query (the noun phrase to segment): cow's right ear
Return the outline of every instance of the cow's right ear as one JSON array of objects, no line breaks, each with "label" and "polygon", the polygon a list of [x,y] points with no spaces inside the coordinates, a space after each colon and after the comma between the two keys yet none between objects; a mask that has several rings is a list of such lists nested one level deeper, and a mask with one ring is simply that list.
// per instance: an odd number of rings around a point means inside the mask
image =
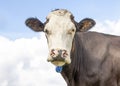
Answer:
[{"label": "cow's right ear", "polygon": [[32,30],[37,32],[45,30],[44,29],[44,25],[39,19],[35,18],[28,18],[25,22],[26,26],[27,26],[32,29]]}]

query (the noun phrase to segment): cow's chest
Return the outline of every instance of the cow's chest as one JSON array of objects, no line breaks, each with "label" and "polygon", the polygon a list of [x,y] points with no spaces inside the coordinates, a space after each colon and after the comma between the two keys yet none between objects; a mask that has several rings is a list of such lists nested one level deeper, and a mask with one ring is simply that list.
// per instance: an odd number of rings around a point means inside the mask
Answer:
[{"label": "cow's chest", "polygon": [[63,69],[62,73],[61,73],[63,77],[67,83],[68,86],[85,86],[83,85],[88,86],[90,85],[93,86],[97,84],[99,84],[99,78],[98,74],[94,73],[96,72],[93,72],[89,73],[91,72],[85,73],[81,72],[83,73],[77,72],[79,71],[74,72],[74,70],[70,70],[69,68],[63,68]]}]

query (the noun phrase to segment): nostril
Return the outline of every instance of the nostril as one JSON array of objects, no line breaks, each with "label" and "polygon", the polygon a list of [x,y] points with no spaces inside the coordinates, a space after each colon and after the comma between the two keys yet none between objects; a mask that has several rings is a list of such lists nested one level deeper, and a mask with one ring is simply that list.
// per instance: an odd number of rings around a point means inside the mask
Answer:
[{"label": "nostril", "polygon": [[55,49],[52,49],[50,55],[53,56],[55,55]]},{"label": "nostril", "polygon": [[68,54],[66,50],[63,50],[63,54],[62,52],[63,57],[69,56],[68,55]]}]

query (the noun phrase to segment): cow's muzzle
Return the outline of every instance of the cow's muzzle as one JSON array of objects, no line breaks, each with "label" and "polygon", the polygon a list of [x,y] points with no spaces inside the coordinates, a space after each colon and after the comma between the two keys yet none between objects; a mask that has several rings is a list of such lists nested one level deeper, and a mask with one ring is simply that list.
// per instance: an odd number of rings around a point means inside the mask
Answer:
[{"label": "cow's muzzle", "polygon": [[66,50],[56,49],[52,49],[50,53],[50,57],[52,58],[47,60],[50,61],[52,62],[53,61],[64,61],[68,55]]},{"label": "cow's muzzle", "polygon": [[[52,49],[50,52],[49,58],[47,60],[48,62],[52,62],[53,64],[56,63],[60,64],[59,63],[61,62],[66,63],[66,62],[68,55],[67,50],[61,49]],[[57,64],[55,64],[55,65],[56,65]]]}]

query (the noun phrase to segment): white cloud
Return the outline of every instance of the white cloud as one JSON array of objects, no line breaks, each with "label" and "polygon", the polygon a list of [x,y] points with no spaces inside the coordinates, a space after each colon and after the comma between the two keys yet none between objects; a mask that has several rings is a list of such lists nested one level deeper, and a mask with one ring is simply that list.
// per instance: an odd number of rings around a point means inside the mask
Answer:
[{"label": "white cloud", "polygon": [[55,68],[54,66],[46,61],[47,59],[48,50],[47,49],[46,39],[44,35],[45,34],[41,34],[41,38],[40,39],[36,37],[32,38],[33,39],[28,39],[20,38],[22,39],[17,39],[14,41],[12,41],[7,38],[0,36],[0,86],[58,86],[56,85],[61,86],[65,84],[65,83],[61,75],[55,72],[54,68]]},{"label": "white cloud", "polygon": [[119,20],[109,21],[111,20],[106,20],[102,22],[102,23],[98,21],[97,20],[96,25],[93,29],[92,27],[92,31],[96,31],[104,33],[116,35],[120,35],[120,18]]},{"label": "white cloud", "polygon": [[[36,37],[30,38],[32,39],[27,39],[23,38],[14,40],[10,40],[7,38],[0,36],[0,86],[66,86],[66,84],[64,80],[61,75],[55,72],[55,67],[51,64],[46,61],[47,59],[47,55],[48,53],[46,39],[44,35],[44,34],[41,33],[41,37],[40,38]],[[119,35],[120,35],[120,20],[116,21],[111,21],[107,20],[107,21],[102,22],[104,23],[97,22],[97,25],[91,30],[96,31],[108,33]]]}]

